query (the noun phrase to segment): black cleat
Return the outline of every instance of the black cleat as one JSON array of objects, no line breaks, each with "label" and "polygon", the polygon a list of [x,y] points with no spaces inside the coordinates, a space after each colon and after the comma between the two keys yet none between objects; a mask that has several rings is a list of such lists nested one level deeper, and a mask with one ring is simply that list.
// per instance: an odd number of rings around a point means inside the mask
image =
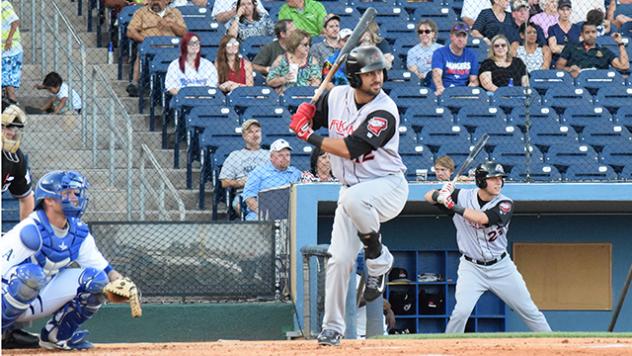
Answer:
[{"label": "black cleat", "polygon": [[2,349],[22,349],[39,348],[39,339],[38,335],[28,332],[22,329],[14,329],[16,330],[7,331],[2,337]]},{"label": "black cleat", "polygon": [[366,282],[366,286],[364,292],[364,298],[368,303],[376,299],[381,295],[382,295],[384,291],[385,281],[384,275],[376,276],[367,275]]},{"label": "black cleat", "polygon": [[342,339],[342,334],[339,333],[331,329],[323,329],[317,338],[319,345],[332,346],[336,346],[340,345],[341,337]]}]

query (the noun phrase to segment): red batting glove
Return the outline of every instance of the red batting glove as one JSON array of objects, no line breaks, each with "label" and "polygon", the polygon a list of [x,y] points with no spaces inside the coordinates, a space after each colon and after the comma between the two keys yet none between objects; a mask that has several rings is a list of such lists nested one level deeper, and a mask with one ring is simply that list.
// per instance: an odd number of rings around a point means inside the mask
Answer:
[{"label": "red batting glove", "polygon": [[447,196],[446,196],[443,202],[443,204],[446,208],[451,210],[454,208],[455,204],[450,195],[449,195]]},{"label": "red batting glove", "polygon": [[311,120],[314,114],[316,109],[314,105],[303,103],[298,108],[296,113],[291,117],[291,121],[289,126],[296,134],[299,139],[306,141],[313,133],[312,125]]},{"label": "red batting glove", "polygon": [[311,121],[315,115],[316,109],[315,105],[308,103],[301,103],[298,107],[296,113],[300,113],[306,117]]}]

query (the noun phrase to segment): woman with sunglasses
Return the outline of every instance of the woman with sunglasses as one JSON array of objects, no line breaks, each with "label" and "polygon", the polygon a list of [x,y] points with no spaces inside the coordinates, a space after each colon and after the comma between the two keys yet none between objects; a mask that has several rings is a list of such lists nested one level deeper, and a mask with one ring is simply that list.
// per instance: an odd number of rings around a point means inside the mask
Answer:
[{"label": "woman with sunglasses", "polygon": [[310,43],[310,35],[306,32],[300,29],[296,29],[289,34],[285,55],[278,56],[272,65],[267,78],[267,85],[275,89],[278,94],[283,94],[286,88],[296,86],[318,86],[321,81],[321,66],[314,57],[309,55]]},{"label": "woman with sunglasses", "polygon": [[429,79],[432,77],[427,74],[432,71],[432,56],[435,50],[442,47],[440,44],[436,43],[437,33],[437,25],[433,20],[425,19],[419,22],[417,26],[417,31],[420,43],[411,48],[407,54],[407,61],[406,65],[408,70],[416,75],[425,86],[429,86]]},{"label": "woman with sunglasses", "polygon": [[242,41],[251,36],[272,36],[274,33],[274,24],[267,13],[260,13],[257,9],[257,0],[237,0],[236,6],[237,10],[235,17],[228,22],[227,29],[227,34],[237,38]]},{"label": "woman with sunglasses", "polygon": [[525,65],[521,59],[513,56],[509,48],[509,43],[507,38],[503,35],[496,35],[491,40],[491,44],[487,58],[481,63],[479,73],[479,80],[483,88],[489,92],[495,92],[499,87],[506,86],[525,86],[529,83]]},{"label": "woman with sunglasses", "polygon": [[188,32],[182,38],[180,42],[180,57],[171,62],[168,68],[165,80],[165,87],[170,94],[175,96],[182,87],[193,86],[203,86],[216,87],[218,78],[216,69],[212,62],[206,59],[201,57],[200,52],[201,44],[198,36],[194,33]]},{"label": "woman with sunglasses", "polygon": [[253,71],[251,62],[239,55],[239,41],[234,37],[230,35],[225,35],[221,40],[218,50],[215,64],[217,68],[218,76],[218,88],[225,93],[229,93],[235,88],[243,86],[253,86]]}]

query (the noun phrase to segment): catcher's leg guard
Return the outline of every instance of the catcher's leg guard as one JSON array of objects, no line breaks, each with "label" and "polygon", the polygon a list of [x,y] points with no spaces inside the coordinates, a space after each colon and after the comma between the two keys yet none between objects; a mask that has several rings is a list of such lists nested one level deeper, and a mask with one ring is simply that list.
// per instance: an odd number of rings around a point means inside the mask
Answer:
[{"label": "catcher's leg guard", "polygon": [[79,278],[80,285],[77,291],[77,296],[58,310],[42,329],[41,336],[40,346],[50,349],[84,349],[92,347],[92,344],[84,339],[87,335],[85,331],[77,332],[78,327],[93,316],[104,302],[103,289],[108,282],[108,278],[105,272],[97,270],[93,268],[87,268],[82,273]]},{"label": "catcher's leg guard", "polygon": [[363,234],[358,232],[359,237],[364,246],[365,256],[368,259],[373,259],[377,258],[381,255],[382,247],[380,236],[380,232],[371,232],[367,234]]},{"label": "catcher's leg guard", "polygon": [[36,264],[28,263],[16,268],[15,272],[10,278],[8,284],[2,294],[2,331],[3,333],[11,328],[17,318],[27,310],[31,302],[33,302],[39,294],[40,290],[46,285],[46,277],[42,268]]}]

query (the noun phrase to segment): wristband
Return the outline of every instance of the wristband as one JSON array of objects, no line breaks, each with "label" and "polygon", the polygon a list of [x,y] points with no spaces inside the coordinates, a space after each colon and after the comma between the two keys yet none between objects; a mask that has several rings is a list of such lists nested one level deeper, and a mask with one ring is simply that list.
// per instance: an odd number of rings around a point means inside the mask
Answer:
[{"label": "wristband", "polygon": [[625,46],[625,43],[621,42],[622,43],[618,43],[618,46]]},{"label": "wristband", "polygon": [[438,193],[440,192],[436,190],[432,193],[432,197],[431,197],[433,201],[437,202],[437,199],[440,193]]},{"label": "wristband", "polygon": [[463,216],[465,211],[465,208],[460,206],[456,206],[456,204],[453,209],[452,209],[455,213],[460,215]]},{"label": "wristband", "polygon": [[307,142],[319,148],[321,148],[324,138],[317,134],[313,133],[308,137]]}]

